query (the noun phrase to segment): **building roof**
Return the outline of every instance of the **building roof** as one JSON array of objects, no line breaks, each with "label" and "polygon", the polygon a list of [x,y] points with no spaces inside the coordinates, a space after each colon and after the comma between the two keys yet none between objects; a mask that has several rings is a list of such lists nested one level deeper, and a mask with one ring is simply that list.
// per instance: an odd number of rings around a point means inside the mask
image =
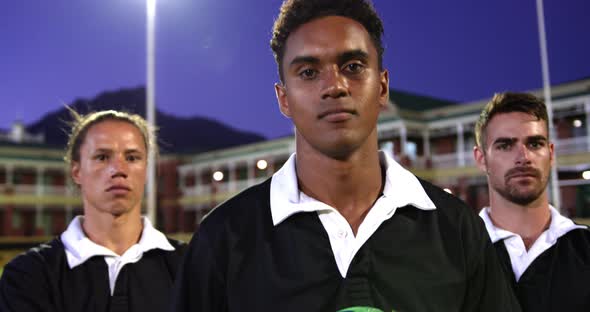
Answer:
[{"label": "building roof", "polygon": [[405,110],[410,110],[419,112],[429,110],[441,108],[448,106],[457,104],[457,102],[423,95],[421,95],[405,91],[397,90],[390,90],[390,101],[400,109]]}]

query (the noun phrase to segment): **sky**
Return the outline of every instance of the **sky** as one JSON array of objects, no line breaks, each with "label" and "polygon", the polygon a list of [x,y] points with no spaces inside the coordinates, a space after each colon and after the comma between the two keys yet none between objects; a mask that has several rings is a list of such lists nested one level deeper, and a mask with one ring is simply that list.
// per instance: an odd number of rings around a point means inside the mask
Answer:
[{"label": "sky", "polygon": [[[103,92],[146,85],[146,0],[23,0],[19,1],[3,1],[0,11],[0,128],[8,129],[17,118],[28,124],[78,98],[90,99]],[[197,116],[212,118],[238,129],[260,133],[269,139],[292,134],[291,121],[279,113],[273,86],[278,81],[276,65],[269,46],[272,25],[282,0],[158,0],[156,18],[156,106],[164,112],[184,117]],[[488,98],[495,92],[510,90],[521,91],[542,88],[542,76],[535,0],[504,0],[484,1],[462,0],[373,0],[384,23],[384,66],[390,70],[390,88],[464,103]],[[551,84],[555,84],[590,77],[590,0],[544,0]]]}]

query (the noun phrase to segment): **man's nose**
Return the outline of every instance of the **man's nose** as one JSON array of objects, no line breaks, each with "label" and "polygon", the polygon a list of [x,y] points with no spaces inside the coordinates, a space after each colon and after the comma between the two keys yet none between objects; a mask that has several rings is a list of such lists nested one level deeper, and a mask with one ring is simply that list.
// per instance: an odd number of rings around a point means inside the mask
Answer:
[{"label": "man's nose", "polygon": [[348,88],[348,82],[345,76],[341,73],[339,68],[335,65],[334,67],[324,72],[323,83],[324,81],[322,92],[322,99],[333,98],[337,98],[347,96],[349,91]]},{"label": "man's nose", "polygon": [[127,177],[127,168],[128,170],[127,163],[124,157],[113,157],[109,165],[109,171],[111,175],[112,179],[113,178],[118,176]]},{"label": "man's nose", "polygon": [[531,163],[530,156],[530,151],[527,147],[526,144],[518,144],[517,147],[517,153],[516,164],[522,165],[526,165]]}]

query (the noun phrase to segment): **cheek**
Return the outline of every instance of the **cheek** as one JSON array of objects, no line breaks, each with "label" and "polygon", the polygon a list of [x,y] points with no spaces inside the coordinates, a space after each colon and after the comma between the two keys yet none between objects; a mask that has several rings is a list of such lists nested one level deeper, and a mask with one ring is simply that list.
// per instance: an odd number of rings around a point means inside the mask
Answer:
[{"label": "cheek", "polygon": [[312,105],[300,105],[298,104],[302,102],[289,102],[291,103],[289,108],[291,116],[290,117],[293,121],[298,123],[303,122],[314,117],[314,114],[310,106]]},{"label": "cheek", "polygon": [[493,174],[499,177],[501,177],[506,170],[505,166],[501,163],[500,163],[493,162],[488,164],[488,171],[489,171]]},{"label": "cheek", "polygon": [[136,180],[138,180],[142,181],[147,179],[147,167],[143,165],[139,165],[141,166],[134,167],[132,173]]},{"label": "cheek", "polygon": [[102,171],[88,166],[80,170],[79,176],[80,182],[84,185],[91,185],[99,179],[102,175]]},{"label": "cheek", "polygon": [[551,168],[552,164],[552,160],[548,158],[544,161],[545,165],[545,169],[546,169],[545,171],[548,176],[550,173]]}]

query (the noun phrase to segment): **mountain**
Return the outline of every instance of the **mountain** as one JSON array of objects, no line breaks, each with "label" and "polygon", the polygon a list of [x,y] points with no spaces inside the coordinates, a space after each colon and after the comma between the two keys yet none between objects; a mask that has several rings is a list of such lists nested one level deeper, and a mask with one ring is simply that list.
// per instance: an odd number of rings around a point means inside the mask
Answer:
[{"label": "mountain", "polygon": [[[156,110],[156,122],[158,126],[158,141],[161,153],[195,153],[241,145],[266,140],[262,135],[238,130],[211,119],[200,117],[181,118]],[[132,89],[123,89],[112,92],[105,92],[90,100],[79,99],[68,105],[81,114],[96,111],[110,109],[135,113],[145,117],[145,89],[141,87]],[[44,133],[46,144],[54,146],[65,146],[67,142],[68,123],[71,119],[70,112],[64,107],[56,111],[49,113],[38,121],[26,127],[27,131],[32,134]]]}]

